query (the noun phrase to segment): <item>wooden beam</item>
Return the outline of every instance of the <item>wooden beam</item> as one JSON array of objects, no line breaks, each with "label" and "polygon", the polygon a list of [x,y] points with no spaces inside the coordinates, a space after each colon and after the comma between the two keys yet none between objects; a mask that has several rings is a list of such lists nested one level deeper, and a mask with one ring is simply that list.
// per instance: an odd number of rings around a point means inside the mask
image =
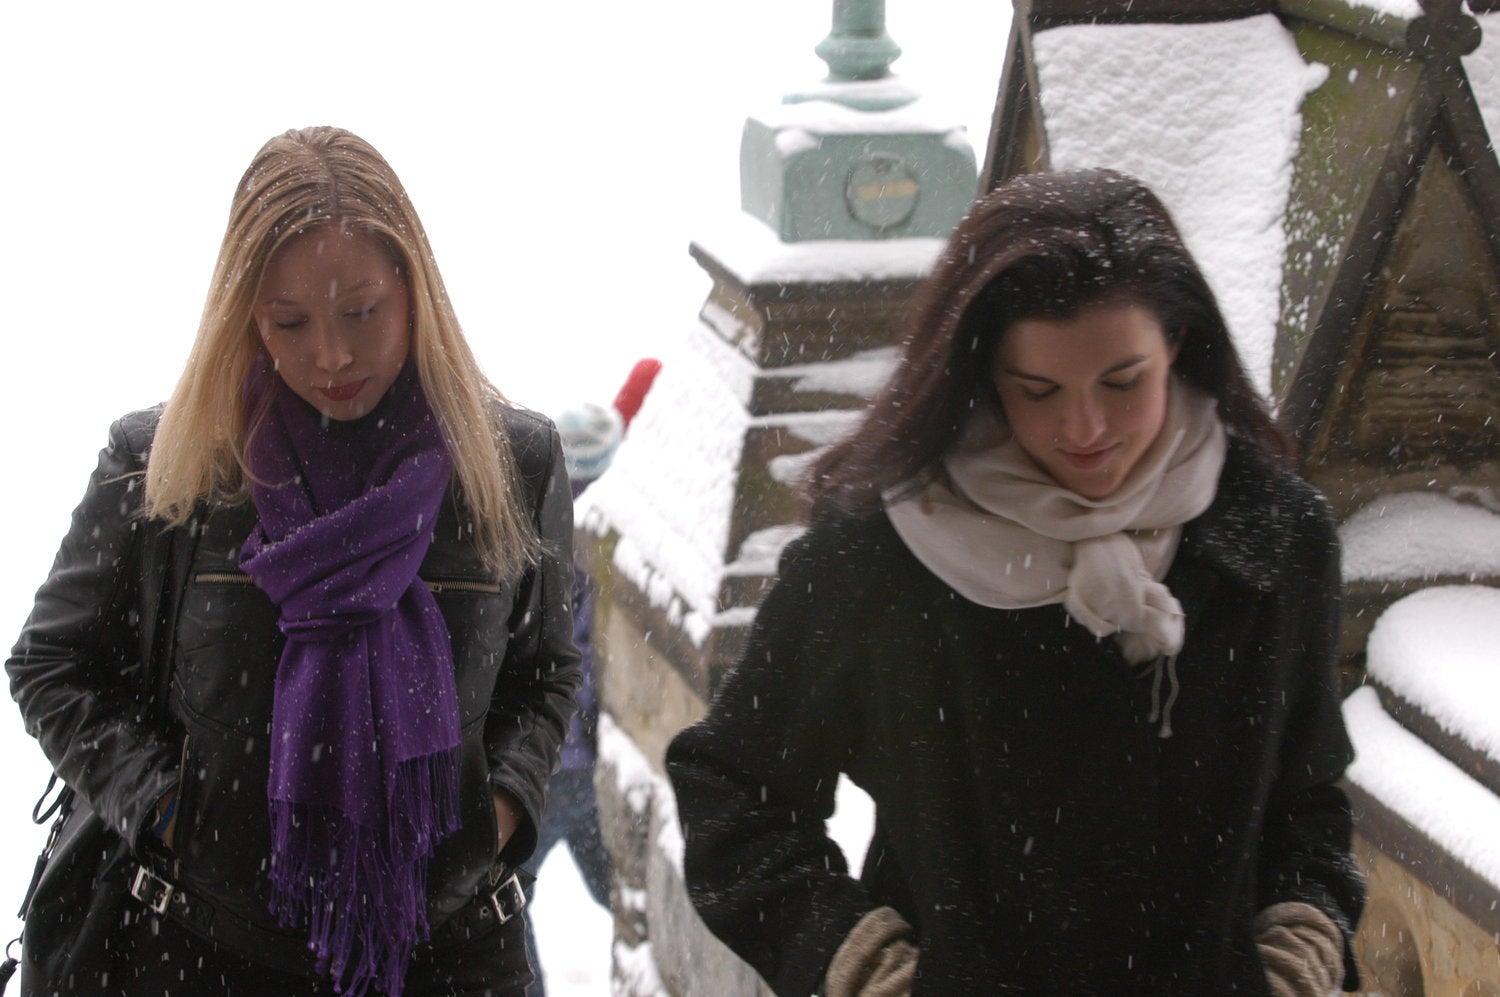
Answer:
[{"label": "wooden beam", "polygon": [[[1041,108],[1037,99],[1038,87],[1032,53],[1030,28],[1023,18],[1014,18],[1012,23],[1006,58],[999,84],[984,166],[979,179],[978,191],[982,195],[1019,173],[1046,163],[1046,139],[1042,123]],[[1041,150],[1042,164],[1021,163],[1023,149],[1034,148]]]},{"label": "wooden beam", "polygon": [[1349,243],[1346,256],[1339,263],[1321,312],[1308,318],[1316,324],[1285,393],[1278,417],[1283,427],[1297,443],[1301,456],[1306,459],[1318,436],[1328,400],[1365,312],[1384,260],[1431,144],[1436,140],[1436,131],[1443,92],[1430,67],[1418,82],[1402,127],[1393,138],[1380,172],[1364,204]]},{"label": "wooden beam", "polygon": [[1277,0],[1017,0],[1017,15],[1029,15],[1033,20],[1047,23],[1108,22],[1193,22],[1227,20],[1276,11]]},{"label": "wooden beam", "polygon": [[[1386,47],[1427,56],[1443,53],[1467,54],[1477,48],[1481,35],[1480,25],[1473,17],[1461,11],[1456,3],[1429,0],[1424,13],[1410,20],[1380,12],[1371,7],[1351,5],[1347,0],[1278,0],[1277,7],[1283,15],[1317,23]],[[1491,0],[1499,10],[1500,0]]]},{"label": "wooden beam", "polygon": [[1458,172],[1475,204],[1488,238],[1496,267],[1500,270],[1500,159],[1496,159],[1495,137],[1488,134],[1484,119],[1462,64],[1455,58],[1445,67],[1445,75],[1453,82],[1441,107],[1442,120],[1452,139],[1451,152],[1457,160]]}]

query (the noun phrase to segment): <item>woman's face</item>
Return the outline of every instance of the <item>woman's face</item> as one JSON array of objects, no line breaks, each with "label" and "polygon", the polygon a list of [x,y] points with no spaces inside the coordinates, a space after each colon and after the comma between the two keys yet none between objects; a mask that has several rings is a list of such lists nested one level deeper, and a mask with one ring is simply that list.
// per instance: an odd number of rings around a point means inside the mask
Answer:
[{"label": "woman's face", "polygon": [[369,412],[392,385],[407,359],[411,340],[409,291],[389,253],[373,236],[327,224],[295,237],[273,255],[263,274],[252,313],[260,337],[281,378],[299,396],[332,420],[352,420]]},{"label": "woman's face", "polygon": [[1104,499],[1117,490],[1160,432],[1165,417],[1170,369],[1177,352],[1152,311],[1136,303],[1109,303],[1087,307],[1069,319],[1021,319],[1005,330],[996,349],[993,376],[1008,424],[1021,448],[1062,486],[1088,499]]}]

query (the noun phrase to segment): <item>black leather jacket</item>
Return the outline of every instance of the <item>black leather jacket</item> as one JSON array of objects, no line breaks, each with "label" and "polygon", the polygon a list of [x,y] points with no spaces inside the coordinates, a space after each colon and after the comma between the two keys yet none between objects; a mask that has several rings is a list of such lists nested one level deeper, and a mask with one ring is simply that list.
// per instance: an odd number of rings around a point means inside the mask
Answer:
[{"label": "black leather jacket", "polygon": [[[194,536],[178,531],[192,551],[183,592],[162,604],[176,607],[165,723],[151,723],[140,702],[139,563],[143,544],[160,531],[140,516],[142,474],[160,410],[146,410],[119,420],[6,668],[26,723],[63,780],[140,855],[148,849],[156,802],[175,784],[180,784],[173,871],[181,884],[275,933],[267,908],[269,840],[266,789],[273,681],[283,642],[274,605],[237,567],[238,549],[256,520],[250,504],[204,510]],[[462,727],[461,830],[441,842],[428,869],[429,919],[435,926],[473,897],[494,862],[497,837],[490,787],[503,788],[519,801],[525,816],[501,857],[517,864],[534,849],[547,778],[555,768],[580,677],[571,634],[571,501],[557,433],[545,418],[507,407],[503,417],[519,464],[525,503],[547,548],[540,562],[512,583],[498,584],[478,558],[466,512],[456,500],[446,503],[420,574],[436,593],[452,642]]]}]

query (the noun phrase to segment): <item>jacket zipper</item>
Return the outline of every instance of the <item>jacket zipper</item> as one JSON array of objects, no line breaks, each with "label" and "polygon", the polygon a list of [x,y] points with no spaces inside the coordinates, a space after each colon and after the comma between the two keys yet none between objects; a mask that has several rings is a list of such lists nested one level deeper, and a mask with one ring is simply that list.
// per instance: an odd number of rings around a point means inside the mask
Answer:
[{"label": "jacket zipper", "polygon": [[[457,579],[447,579],[429,580],[423,579],[425,585],[435,594],[446,592],[472,592],[486,594],[501,594],[502,586],[496,583]],[[223,572],[203,572],[193,576],[193,583],[198,584],[217,584],[248,585],[253,583],[249,576],[243,573]]]}]

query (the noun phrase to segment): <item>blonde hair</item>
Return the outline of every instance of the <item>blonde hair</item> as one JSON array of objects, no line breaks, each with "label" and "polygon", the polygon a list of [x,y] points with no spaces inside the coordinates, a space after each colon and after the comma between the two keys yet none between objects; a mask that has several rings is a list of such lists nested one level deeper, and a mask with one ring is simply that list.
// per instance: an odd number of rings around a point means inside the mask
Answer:
[{"label": "blonde hair", "polygon": [[458,484],[473,520],[474,541],[487,563],[502,577],[512,577],[534,560],[541,544],[520,500],[519,474],[509,439],[499,418],[504,398],[481,372],[454,313],[422,225],[394,171],[371,145],[344,129],[319,127],[285,132],[265,143],[239,182],[197,335],[183,372],[161,418],[148,460],[145,488],[146,513],[177,526],[185,523],[200,500],[238,503],[247,499],[250,476],[244,455],[247,424],[242,387],[262,347],[250,312],[262,276],[272,256],[292,239],[314,227],[333,224],[374,237],[387,248],[407,285],[411,302],[412,352],[424,391],[452,455]]}]

